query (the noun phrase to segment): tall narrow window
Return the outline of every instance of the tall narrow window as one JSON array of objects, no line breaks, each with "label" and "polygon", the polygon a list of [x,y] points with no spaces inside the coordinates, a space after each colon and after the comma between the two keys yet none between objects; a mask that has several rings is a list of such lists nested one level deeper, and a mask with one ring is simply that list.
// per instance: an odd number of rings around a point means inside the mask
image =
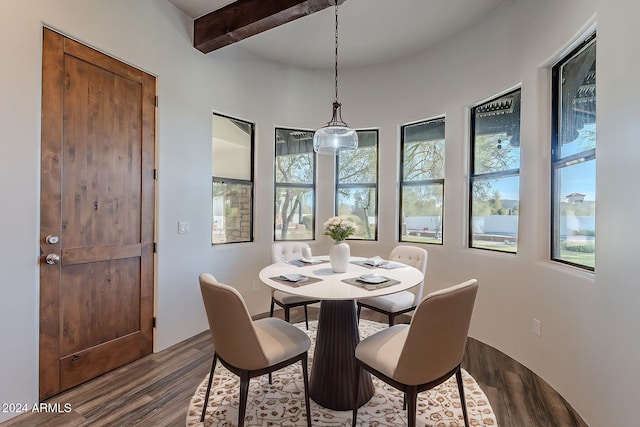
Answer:
[{"label": "tall narrow window", "polygon": [[521,90],[518,89],[476,106],[471,111],[470,213],[469,236],[469,247],[515,253],[517,249],[518,239],[520,152],[520,108]]},{"label": "tall narrow window", "polygon": [[254,124],[216,114],[213,114],[212,127],[212,185],[213,203],[212,244],[216,244],[240,242],[249,242],[253,240],[253,182],[254,178],[253,165],[254,135]]},{"label": "tall narrow window", "polygon": [[354,150],[341,150],[337,156],[336,199],[335,203],[337,215],[349,217],[357,224],[356,232],[350,239],[377,240],[377,218],[378,206],[377,202],[378,184],[378,130],[358,130],[358,148]]},{"label": "tall narrow window", "polygon": [[313,148],[313,131],[276,128],[275,133],[275,209],[274,240],[314,240],[315,216],[315,154]]},{"label": "tall narrow window", "polygon": [[551,259],[591,270],[595,270],[595,232],[596,140],[596,50],[595,33],[552,68],[553,104],[552,128],[552,238]]},{"label": "tall narrow window", "polygon": [[444,173],[445,147],[445,119],[444,117],[408,125],[402,126],[401,141],[400,196],[400,241],[437,244],[443,244]]}]

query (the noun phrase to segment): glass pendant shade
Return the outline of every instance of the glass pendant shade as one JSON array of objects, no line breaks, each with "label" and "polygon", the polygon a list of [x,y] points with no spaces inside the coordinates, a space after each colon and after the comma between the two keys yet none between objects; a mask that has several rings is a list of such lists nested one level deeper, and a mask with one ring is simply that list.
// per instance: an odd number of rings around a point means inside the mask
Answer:
[{"label": "glass pendant shade", "polygon": [[314,151],[320,154],[334,155],[338,153],[339,150],[348,149],[356,149],[358,146],[358,139],[356,131],[348,127],[342,126],[327,126],[317,130],[314,135],[313,141]]},{"label": "glass pendant shade", "polygon": [[358,148],[358,139],[357,132],[341,120],[340,112],[341,104],[334,101],[333,110],[333,117],[325,126],[319,129],[314,133],[313,142],[314,151],[320,154],[332,155],[336,155],[339,150],[350,150]]}]

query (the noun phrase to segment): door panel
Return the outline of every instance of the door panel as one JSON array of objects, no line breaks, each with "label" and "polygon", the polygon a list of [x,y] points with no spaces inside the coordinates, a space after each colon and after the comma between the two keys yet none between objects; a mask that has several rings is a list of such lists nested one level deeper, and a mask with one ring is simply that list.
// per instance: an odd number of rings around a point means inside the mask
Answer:
[{"label": "door panel", "polygon": [[[41,235],[40,302],[40,398],[43,399],[152,352],[153,336],[153,267],[155,116],[155,78],[141,71],[45,28],[43,37]],[[49,254],[60,255],[59,262],[48,264],[45,257]],[[58,241],[47,240],[48,235],[59,236]]]},{"label": "door panel", "polygon": [[141,339],[141,332],[135,332],[117,341],[111,341],[75,354],[67,356],[61,358],[60,363],[61,365],[60,390],[66,390],[125,364],[134,361],[140,357],[140,352],[139,343]]},{"label": "door panel", "polygon": [[63,201],[62,236],[63,248],[80,248],[140,242],[141,145],[141,84],[135,82],[73,57],[66,56],[65,60],[64,117],[73,119],[64,121],[63,181],[66,189],[62,194]]},{"label": "door panel", "polygon": [[137,284],[140,273],[138,259],[127,259],[75,265],[64,268],[61,279],[61,310],[62,326],[61,355],[68,355],[132,333],[139,330],[139,312],[140,290]]}]

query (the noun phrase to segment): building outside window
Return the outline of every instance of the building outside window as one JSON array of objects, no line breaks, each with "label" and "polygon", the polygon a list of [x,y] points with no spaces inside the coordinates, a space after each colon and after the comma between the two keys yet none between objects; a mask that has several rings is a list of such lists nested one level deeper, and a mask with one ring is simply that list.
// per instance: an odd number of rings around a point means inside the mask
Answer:
[{"label": "building outside window", "polygon": [[408,242],[443,244],[444,175],[445,167],[445,118],[443,117],[402,126],[401,133],[400,201],[400,242]]},{"label": "building outside window", "polygon": [[596,41],[594,33],[583,43],[557,63],[552,69],[553,114],[552,119],[552,217],[551,256],[553,260],[569,264],[590,270],[595,270],[595,253],[596,235],[595,218],[596,198],[595,194],[596,180]]},{"label": "building outside window", "polygon": [[517,89],[473,107],[471,111],[471,134],[469,247],[483,249],[516,253],[518,243],[520,148],[520,110],[521,90]]},{"label": "building outside window", "polygon": [[354,150],[341,150],[336,157],[336,178],[335,203],[337,215],[347,217],[354,221],[357,227],[356,233],[349,239],[372,240],[377,240],[378,230],[378,204],[377,200],[378,192],[378,130],[358,130],[358,148]]},{"label": "building outside window", "polygon": [[254,124],[213,113],[212,126],[212,199],[213,214],[212,223],[212,244],[217,244],[243,242],[249,242],[253,240],[253,187],[254,173],[253,169],[254,141]]},{"label": "building outside window", "polygon": [[274,240],[313,240],[315,227],[315,162],[316,158],[313,148],[313,131],[279,128],[275,128],[275,207]]}]

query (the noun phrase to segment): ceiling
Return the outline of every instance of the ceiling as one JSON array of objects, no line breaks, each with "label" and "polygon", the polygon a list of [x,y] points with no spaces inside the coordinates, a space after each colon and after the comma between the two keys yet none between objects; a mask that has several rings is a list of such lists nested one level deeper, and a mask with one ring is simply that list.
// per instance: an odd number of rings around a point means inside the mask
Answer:
[{"label": "ceiling", "polygon": [[[339,8],[339,68],[349,68],[373,65],[392,61],[416,54],[455,36],[490,14],[502,4],[512,0],[347,0]],[[233,44],[273,61],[307,68],[332,69],[334,65],[334,7],[323,10]],[[234,0],[167,0],[193,19],[230,4]]]}]

